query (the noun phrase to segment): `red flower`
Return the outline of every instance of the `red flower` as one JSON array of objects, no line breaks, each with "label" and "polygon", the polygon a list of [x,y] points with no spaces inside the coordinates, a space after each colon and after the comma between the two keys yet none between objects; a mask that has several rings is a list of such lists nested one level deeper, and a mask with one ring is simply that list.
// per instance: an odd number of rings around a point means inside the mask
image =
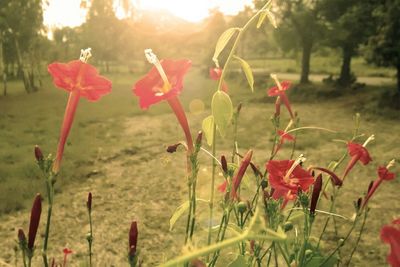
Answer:
[{"label": "red flower", "polygon": [[400,265],[400,219],[398,219],[394,221],[393,220],[392,225],[386,225],[382,227],[380,235],[381,235],[381,240],[385,243],[389,244],[391,248],[390,253],[387,257],[387,260],[389,264],[393,267],[399,267]]},{"label": "red flower", "polygon": [[167,100],[175,97],[180,94],[183,88],[183,79],[186,74],[191,66],[191,60],[161,60],[160,62],[163,69],[164,70],[170,84],[170,88],[166,88],[166,86],[160,74],[155,66],[149,71],[145,77],[136,82],[132,89],[134,94],[139,97],[139,104],[142,109],[146,109],[150,106],[159,102],[163,100]]},{"label": "red flower", "polygon": [[67,265],[67,259],[68,255],[73,253],[73,251],[67,248],[64,248],[63,250],[64,256],[63,265],[61,266],[66,267]]},{"label": "red flower", "polygon": [[[210,68],[209,73],[211,79],[216,81],[220,80],[222,73],[222,69],[220,68]],[[223,82],[222,80],[222,91],[226,92],[227,94],[228,90],[228,87],[224,80]]]},{"label": "red flower", "polygon": [[81,61],[82,60],[75,60],[66,64],[62,63],[53,63],[48,66],[48,71],[53,77],[53,83],[59,88],[66,89],[70,94],[65,112],[58,145],[56,157],[53,167],[53,172],[58,173],[60,166],[66,141],[71,127],[80,97],[84,97],[90,101],[97,101],[102,96],[111,92],[111,81],[99,75],[96,69],[91,65]]},{"label": "red flower", "polygon": [[278,130],[278,134],[280,137],[279,142],[274,153],[274,156],[278,152],[286,140],[287,141],[294,141],[295,139],[295,137],[291,135],[284,131],[280,130]]},{"label": "red flower", "polygon": [[347,146],[349,155],[352,157],[347,166],[346,167],[343,177],[343,180],[351,170],[357,162],[357,161],[361,161],[362,165],[366,165],[372,160],[369,154],[369,153],[365,147],[359,144],[355,143],[349,142]]},{"label": "red flower", "polygon": [[314,178],[311,173],[303,169],[301,166],[297,165],[293,168],[294,160],[271,160],[266,164],[266,168],[268,172],[269,183],[274,190],[272,197],[276,199],[283,197],[287,200],[292,200],[296,198],[299,187],[304,192],[308,191],[309,187],[314,183]]},{"label": "red flower", "polygon": [[[291,82],[289,81],[284,81],[280,83],[281,87],[280,89],[278,86],[271,87],[267,92],[268,96],[272,97],[276,96],[280,98],[282,100],[286,107],[292,119],[294,118],[293,112],[292,112],[291,108],[290,103],[286,95],[285,91],[289,89],[291,85]],[[275,115],[279,115],[279,112],[278,112],[279,108],[277,106],[281,105],[280,104],[280,100],[276,102],[276,114],[277,112],[278,114]]]},{"label": "red flower", "polygon": [[[188,123],[184,110],[177,96],[179,95],[183,88],[183,78],[191,66],[191,60],[180,60],[176,61],[170,60],[162,60],[159,62],[155,55],[151,55],[155,57],[153,64],[157,64],[147,73],[145,77],[136,82],[132,89],[134,94],[139,97],[139,104],[142,109],[146,109],[151,105],[159,102],[163,100],[167,100],[175,114],[184,132],[186,139],[189,153],[193,151],[193,142]],[[162,75],[158,68],[161,68]],[[161,76],[165,74],[166,78]]]},{"label": "red flower", "polygon": [[[366,196],[362,207],[366,206],[369,200],[373,195],[377,189],[383,181],[389,181],[394,179],[396,174],[389,172],[388,167],[381,166],[379,167],[378,168],[378,179],[376,180],[372,183],[372,186],[370,186]],[[392,166],[390,162],[388,166]]]}]

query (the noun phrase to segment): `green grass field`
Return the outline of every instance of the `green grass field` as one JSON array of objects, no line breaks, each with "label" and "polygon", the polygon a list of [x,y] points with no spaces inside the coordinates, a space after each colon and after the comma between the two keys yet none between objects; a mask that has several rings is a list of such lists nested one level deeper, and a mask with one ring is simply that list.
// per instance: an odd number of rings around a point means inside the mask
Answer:
[{"label": "green grass field", "polygon": [[[89,190],[94,192],[95,250],[95,259],[118,266],[125,260],[126,238],[130,220],[134,217],[139,219],[141,232],[139,241],[146,266],[153,266],[165,259],[178,254],[182,243],[179,232],[183,226],[183,219],[172,234],[168,232],[168,218],[185,197],[184,160],[182,153],[170,155],[165,153],[165,147],[184,138],[166,103],[154,106],[145,112],[139,109],[131,88],[139,75],[112,74],[113,92],[94,104],[81,99],[66,149],[61,171],[56,186],[57,190],[55,220],[50,253],[57,256],[65,245],[76,251],[72,267],[83,261],[86,247],[84,236],[87,225],[84,206],[85,195]],[[10,96],[0,98],[0,211],[1,215],[0,235],[0,258],[8,262],[13,262],[13,242],[17,228],[21,225],[26,227],[28,219],[27,208],[36,192],[45,192],[44,183],[34,161],[33,148],[37,143],[45,153],[55,153],[60,126],[67,98],[66,92],[53,88],[50,79],[46,79],[44,88],[38,92],[30,95],[24,94],[20,83],[10,83]],[[337,213],[352,217],[353,201],[363,194],[371,180],[375,178],[377,164],[382,165],[394,157],[400,161],[399,120],[389,119],[381,114],[395,113],[393,117],[398,116],[398,111],[375,112],[381,92],[372,87],[357,91],[335,94],[333,89],[317,84],[306,88],[296,87],[291,94],[294,109],[299,113],[301,126],[318,126],[337,130],[338,134],[315,131],[306,131],[299,133],[296,154],[304,153],[308,157],[307,164],[326,166],[345,152],[345,145],[332,139],[348,139],[352,133],[354,112],[363,111],[361,131],[367,135],[376,134],[376,141],[369,146],[374,162],[366,167],[357,166],[343,188]],[[239,148],[241,152],[251,148],[255,150],[255,160],[260,166],[264,165],[270,150],[273,130],[269,119],[274,109],[273,100],[265,96],[265,84],[257,83],[253,95],[243,79],[238,78],[228,81],[234,106],[242,101],[243,105],[238,134]],[[355,266],[383,266],[388,248],[379,242],[379,228],[399,215],[400,203],[390,201],[396,197],[400,184],[399,179],[388,184],[384,184],[371,204],[370,222],[358,253],[354,261]],[[210,114],[209,103],[216,84],[204,76],[197,68],[186,77],[184,93],[180,96],[186,110],[191,110],[189,117],[193,133],[201,129],[201,120]],[[210,159],[201,155],[200,196],[208,198]],[[218,154],[231,152],[231,134],[222,140],[218,147]],[[195,107],[193,100],[204,104],[204,110]],[[288,156],[290,151],[286,148],[279,157]],[[199,214],[205,218],[207,211]],[[348,226],[343,222],[342,230]]]}]

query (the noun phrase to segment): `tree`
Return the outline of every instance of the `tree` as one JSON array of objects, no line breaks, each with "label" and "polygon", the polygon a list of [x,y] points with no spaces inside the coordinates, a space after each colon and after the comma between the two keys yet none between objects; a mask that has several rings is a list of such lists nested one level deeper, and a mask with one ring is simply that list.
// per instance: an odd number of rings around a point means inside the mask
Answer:
[{"label": "tree", "polygon": [[376,4],[376,0],[322,0],[319,4],[319,8],[322,15],[327,23],[327,32],[325,41],[328,46],[335,48],[340,48],[342,52],[342,63],[339,77],[337,81],[339,86],[348,86],[354,81],[354,77],[351,71],[351,63],[352,57],[356,55],[360,45],[367,42],[369,36],[373,33],[375,21],[372,15],[372,11]]},{"label": "tree", "polygon": [[[309,83],[310,63],[311,55],[313,47],[320,41],[324,31],[324,28],[319,11],[318,5],[321,0],[287,0],[276,6],[279,10],[277,14],[280,15],[281,27],[285,29],[288,34],[278,36],[282,39],[289,38],[287,42],[285,41],[282,43],[293,43],[293,34],[289,34],[293,32],[297,39],[302,51],[301,72],[300,83]],[[255,4],[256,8],[265,4],[268,0],[255,0]]]},{"label": "tree", "polygon": [[[42,4],[42,0],[22,0],[18,1],[6,0],[2,0],[0,6],[0,31],[2,32],[3,40],[3,51],[7,51],[4,46],[12,45],[14,49],[19,73],[24,83],[25,89],[28,93],[36,90],[36,87],[34,83],[34,65],[32,61],[29,68],[25,63],[26,59],[32,58],[35,52],[32,45],[39,36],[43,27]],[[3,54],[3,59],[11,55]]]},{"label": "tree", "polygon": [[378,27],[376,33],[369,39],[368,46],[369,50],[368,57],[369,61],[381,66],[386,66],[395,67],[397,71],[397,91],[396,95],[397,101],[397,107],[400,108],[400,22],[399,18],[400,10],[400,0],[384,0],[382,4],[377,7],[374,12],[375,17],[378,18]]}]

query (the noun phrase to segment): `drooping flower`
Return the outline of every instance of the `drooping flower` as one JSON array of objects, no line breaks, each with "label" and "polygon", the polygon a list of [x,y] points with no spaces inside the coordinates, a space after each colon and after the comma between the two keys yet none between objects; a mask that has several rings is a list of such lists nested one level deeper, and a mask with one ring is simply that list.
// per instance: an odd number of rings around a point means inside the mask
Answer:
[{"label": "drooping flower", "polygon": [[275,80],[276,86],[269,88],[267,92],[268,96],[273,97],[277,97],[281,100],[277,100],[276,105],[276,116],[280,114],[279,110],[280,110],[278,106],[280,105],[280,101],[282,101],[286,107],[289,113],[291,118],[294,119],[294,115],[292,111],[290,103],[286,95],[286,91],[291,87],[291,83],[290,81],[286,81],[280,82],[279,81],[276,74],[271,74],[271,77]]},{"label": "drooping flower", "polygon": [[278,134],[280,138],[275,150],[274,154],[277,154],[280,149],[281,149],[282,145],[286,142],[291,142],[295,141],[295,137],[291,135],[285,131],[281,130],[278,130]]},{"label": "drooping flower", "polygon": [[76,110],[80,97],[85,98],[90,101],[98,101],[102,96],[111,92],[112,83],[104,77],[99,75],[96,68],[86,62],[91,57],[90,48],[82,51],[81,52],[80,60],[75,60],[68,63],[60,63],[56,62],[48,65],[48,72],[52,75],[55,86],[69,92],[69,97],[65,112],[58,145],[56,157],[52,169],[54,173],[58,173],[60,166],[66,141],[71,128]]},{"label": "drooping flower", "polygon": [[367,194],[363,203],[362,207],[365,207],[370,199],[383,181],[389,181],[394,179],[395,178],[395,174],[391,172],[389,172],[389,170],[394,164],[394,160],[393,160],[389,162],[390,163],[386,166],[387,167],[383,166],[378,167],[377,174],[378,172],[378,179],[371,183],[368,189]]},{"label": "drooping flower", "polygon": [[41,195],[37,194],[34,200],[33,205],[31,211],[30,221],[28,235],[28,242],[27,246],[30,251],[33,251],[34,245],[35,240],[40,221],[42,205],[41,207]]},{"label": "drooping flower", "polygon": [[299,164],[305,160],[301,155],[296,161],[292,160],[271,160],[266,164],[266,168],[268,172],[268,177],[270,185],[274,189],[272,197],[275,199],[284,198],[284,207],[288,200],[296,199],[299,188],[302,192],[307,192],[309,188],[314,182],[314,178],[309,171],[304,170]]},{"label": "drooping flower", "polygon": [[156,55],[152,51],[151,49],[146,49],[145,52],[146,57],[150,63],[154,65],[150,71],[141,79],[134,84],[132,90],[135,95],[139,97],[139,104],[142,109],[146,109],[150,106],[163,100],[167,100],[175,114],[184,132],[186,139],[189,152],[193,151],[193,143],[187,119],[183,108],[177,96],[179,95],[183,88],[183,81],[184,77],[190,68],[191,66],[191,61],[186,59],[174,61],[175,60],[163,60],[159,61]]},{"label": "drooping flower", "polygon": [[369,154],[369,153],[365,146],[372,140],[374,139],[374,138],[373,134],[370,138],[368,138],[366,142],[362,145],[356,143],[350,142],[347,144],[348,152],[351,157],[350,161],[348,163],[344,172],[343,179],[344,180],[345,178],[357,162],[360,161],[363,165],[367,165],[372,159]]},{"label": "drooping flower", "polygon": [[[219,81],[221,77],[222,73],[222,70],[223,69],[215,67],[217,68],[210,68],[209,73],[211,79],[214,80]],[[222,85],[221,90],[225,92],[226,94],[228,91],[228,87],[224,80],[223,82],[222,80]]]},{"label": "drooping flower", "polygon": [[383,242],[389,244],[391,248],[390,247],[390,252],[387,257],[387,262],[393,267],[399,267],[400,265],[400,219],[398,219],[393,221],[391,225],[386,225],[382,227],[380,235]]}]

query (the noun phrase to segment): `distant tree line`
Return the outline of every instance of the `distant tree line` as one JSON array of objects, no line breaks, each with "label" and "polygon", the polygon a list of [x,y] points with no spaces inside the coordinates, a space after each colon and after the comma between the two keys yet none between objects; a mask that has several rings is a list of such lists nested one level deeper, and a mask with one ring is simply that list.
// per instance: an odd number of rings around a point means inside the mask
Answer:
[{"label": "distant tree line", "polygon": [[[143,49],[151,47],[161,55],[194,57],[196,61],[210,65],[214,46],[219,36],[227,27],[240,25],[256,12],[253,8],[247,7],[234,17],[224,16],[219,10],[212,10],[209,17],[201,24],[191,24],[172,16],[154,12],[136,12],[129,0],[119,1],[125,14],[124,19],[117,19],[115,12],[115,0],[102,0],[82,1],[82,8],[87,10],[87,21],[79,27],[73,28],[66,27],[54,30],[52,40],[47,40],[43,19],[43,0],[1,0],[0,5],[0,71],[2,75],[4,95],[7,91],[7,79],[18,78],[22,80],[28,93],[36,91],[41,85],[40,72],[45,62],[56,60],[67,60],[78,57],[79,50],[84,47],[92,47],[95,52],[95,59],[108,73],[112,62],[121,62],[132,71],[139,65],[142,54]],[[381,66],[389,66],[397,69],[397,96],[400,102],[400,0],[286,0],[279,2],[274,10],[280,29],[275,31],[271,26],[264,26],[261,31],[254,28],[248,32],[239,47],[240,53],[257,57],[273,54],[286,54],[293,53],[301,55],[301,68],[300,83],[308,83],[311,69],[310,61],[313,53],[321,47],[328,47],[341,52],[341,64],[338,78],[335,82],[342,89],[356,81],[351,69],[352,58],[361,52],[368,62]],[[267,0],[253,0],[256,9],[264,5]]]}]

